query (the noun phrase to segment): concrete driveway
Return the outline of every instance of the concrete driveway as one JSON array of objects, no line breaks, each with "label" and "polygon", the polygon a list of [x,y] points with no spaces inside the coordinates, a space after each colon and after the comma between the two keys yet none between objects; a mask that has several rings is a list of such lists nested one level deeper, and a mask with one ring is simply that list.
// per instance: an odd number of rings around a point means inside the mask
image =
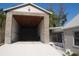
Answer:
[{"label": "concrete driveway", "polygon": [[15,42],[17,43],[9,44],[5,44],[0,47],[0,56],[62,56],[62,54],[57,50],[53,47],[48,44],[46,44],[39,42]]}]

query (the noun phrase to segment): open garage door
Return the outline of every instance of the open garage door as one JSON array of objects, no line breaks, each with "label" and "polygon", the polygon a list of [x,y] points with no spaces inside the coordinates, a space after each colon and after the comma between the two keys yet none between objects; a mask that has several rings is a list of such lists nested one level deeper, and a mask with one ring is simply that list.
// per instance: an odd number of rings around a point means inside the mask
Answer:
[{"label": "open garage door", "polygon": [[39,35],[37,27],[20,27],[18,31],[18,35],[17,33],[18,37],[18,39],[17,37],[18,41],[40,41],[40,35]]},{"label": "open garage door", "polygon": [[43,17],[39,16],[31,16],[17,15],[13,15],[12,24],[12,37],[11,42],[14,43],[12,42],[23,41],[41,41],[40,38],[40,32],[39,27],[42,20],[43,22]]},{"label": "open garage door", "polygon": [[[21,41],[22,40],[27,42],[28,41],[40,41],[44,43],[49,43],[49,15],[45,14],[37,13],[32,13],[18,12],[9,12],[11,13],[7,13],[6,23],[5,36],[5,43],[8,43],[6,44],[13,42]],[[33,39],[30,39],[30,37],[33,37]],[[26,39],[24,39],[25,36]],[[35,39],[38,38],[40,39]],[[26,37],[27,36],[29,37]]]}]

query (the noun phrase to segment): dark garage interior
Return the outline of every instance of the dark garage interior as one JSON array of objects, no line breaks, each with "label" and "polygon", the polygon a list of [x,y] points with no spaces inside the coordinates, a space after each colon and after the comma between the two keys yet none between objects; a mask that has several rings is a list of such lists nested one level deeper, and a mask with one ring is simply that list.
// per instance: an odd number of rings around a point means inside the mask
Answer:
[{"label": "dark garage interior", "polygon": [[[38,27],[40,23],[43,18],[44,17],[38,16],[31,16],[17,15],[13,15],[14,20],[15,20],[18,25],[18,27],[16,28],[18,28],[17,32],[14,33],[14,36],[16,33],[17,37],[18,38],[14,38],[13,41],[36,41],[40,41],[40,34],[38,30]],[[15,35],[15,37],[16,37],[16,36]],[[15,40],[15,39],[16,39],[17,40]]]},{"label": "dark garage interior", "polygon": [[19,28],[18,35],[18,41],[40,41],[40,35],[38,35],[38,31],[36,27],[32,27],[34,28],[30,27],[29,28],[27,27],[23,27],[23,26]]}]

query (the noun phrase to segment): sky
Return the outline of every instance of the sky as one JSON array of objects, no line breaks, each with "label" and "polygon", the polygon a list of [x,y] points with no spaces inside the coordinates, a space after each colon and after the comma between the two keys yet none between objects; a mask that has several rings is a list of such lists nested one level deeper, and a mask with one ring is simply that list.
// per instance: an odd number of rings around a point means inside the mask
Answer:
[{"label": "sky", "polygon": [[[63,5],[65,13],[67,13],[67,22],[65,23],[67,23],[73,19],[78,13],[79,15],[79,3],[63,3]],[[11,7],[18,5],[18,3],[0,3],[0,8],[1,8],[5,9]],[[60,11],[58,11],[59,9],[59,4],[57,3],[53,3],[52,8],[54,12],[55,10],[56,14]],[[42,7],[46,9],[48,8],[48,3],[34,3],[36,4],[41,7]],[[19,2],[19,4],[20,4],[20,3]]]}]

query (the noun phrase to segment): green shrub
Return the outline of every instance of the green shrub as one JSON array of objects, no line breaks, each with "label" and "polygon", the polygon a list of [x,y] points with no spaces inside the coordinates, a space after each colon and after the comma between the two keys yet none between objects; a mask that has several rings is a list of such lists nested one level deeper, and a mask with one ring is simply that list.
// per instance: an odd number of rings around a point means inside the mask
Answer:
[{"label": "green shrub", "polygon": [[78,56],[78,54],[74,52],[73,53],[70,49],[66,49],[66,50],[63,55],[64,56]]}]

